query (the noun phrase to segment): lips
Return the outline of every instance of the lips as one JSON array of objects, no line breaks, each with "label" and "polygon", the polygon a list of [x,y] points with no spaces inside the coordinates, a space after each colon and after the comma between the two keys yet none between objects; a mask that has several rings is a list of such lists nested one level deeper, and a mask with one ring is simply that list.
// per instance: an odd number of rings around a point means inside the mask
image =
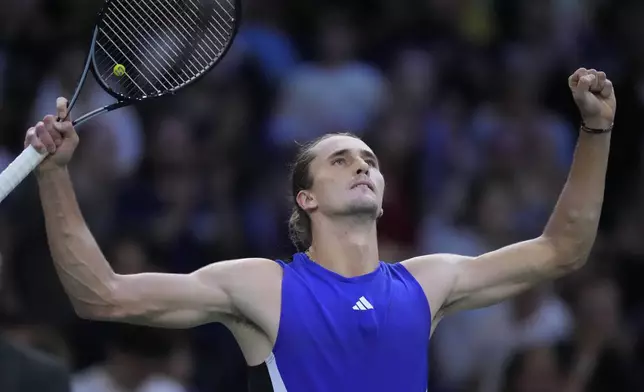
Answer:
[{"label": "lips", "polygon": [[353,189],[357,187],[362,185],[366,186],[373,192],[375,192],[375,188],[374,184],[370,181],[366,180],[362,180],[355,182],[351,187],[351,189]]}]

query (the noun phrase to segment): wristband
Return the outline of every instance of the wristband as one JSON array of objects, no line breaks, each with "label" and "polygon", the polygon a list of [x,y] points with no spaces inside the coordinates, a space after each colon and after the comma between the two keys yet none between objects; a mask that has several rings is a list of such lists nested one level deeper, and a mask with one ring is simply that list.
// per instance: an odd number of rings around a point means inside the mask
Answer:
[{"label": "wristband", "polygon": [[613,128],[613,124],[611,124],[608,128],[604,129],[588,128],[582,121],[580,128],[583,131],[590,134],[600,134],[609,133],[611,132]]}]

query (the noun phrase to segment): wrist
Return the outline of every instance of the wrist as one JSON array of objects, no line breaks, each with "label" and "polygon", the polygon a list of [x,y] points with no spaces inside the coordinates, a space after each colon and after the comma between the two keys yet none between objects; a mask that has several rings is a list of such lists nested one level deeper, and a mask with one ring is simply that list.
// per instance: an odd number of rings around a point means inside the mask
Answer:
[{"label": "wrist", "polygon": [[582,131],[589,133],[606,133],[611,131],[613,126],[613,121],[602,118],[591,118],[587,119],[582,119],[581,125]]},{"label": "wrist", "polygon": [[46,179],[50,177],[56,177],[62,174],[67,174],[67,166],[50,165],[52,166],[39,167],[35,170],[36,178],[39,180]]},{"label": "wrist", "polygon": [[601,135],[608,135],[612,132],[613,126],[612,124],[608,125],[608,126],[600,128],[592,127],[583,122],[580,126],[580,132],[583,134],[592,135],[590,136]]}]

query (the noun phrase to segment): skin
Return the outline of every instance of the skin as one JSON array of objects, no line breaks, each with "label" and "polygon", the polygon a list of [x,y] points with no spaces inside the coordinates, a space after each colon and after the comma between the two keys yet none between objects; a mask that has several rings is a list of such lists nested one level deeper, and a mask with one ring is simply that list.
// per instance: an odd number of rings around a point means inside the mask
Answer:
[{"label": "skin", "polygon": [[[26,141],[40,151],[48,150],[51,154],[39,167],[37,175],[51,253],[60,278],[79,316],[88,319],[124,322],[167,328],[187,328],[211,322],[222,322],[231,330],[239,343],[249,365],[255,365],[264,361],[270,353],[277,336],[281,303],[282,268],[272,260],[257,258],[221,261],[186,275],[150,273],[119,275],[112,270],[85,223],[75,197],[67,167],[79,139],[70,122],[57,123],[54,116],[48,116],[28,131]],[[581,132],[569,177],[548,223],[539,237],[475,257],[446,254],[423,255],[402,262],[423,287],[432,309],[433,329],[447,313],[484,306],[504,300],[545,281],[554,279],[579,268],[585,263],[594,243],[603,199],[604,185],[610,142],[610,133],[594,135]],[[376,227],[377,216],[381,214],[385,182],[370,148],[361,140],[336,135],[314,146],[315,157],[310,167],[314,186],[297,194],[297,202],[311,216],[313,237],[310,255],[313,260],[328,269],[345,276],[357,276],[375,270],[379,261]],[[616,106],[612,85],[604,73],[581,68],[569,77],[568,83],[584,123],[591,128],[609,128],[613,122]],[[61,98],[57,102],[57,117],[66,118],[66,100]],[[361,181],[369,186],[354,186]]]}]

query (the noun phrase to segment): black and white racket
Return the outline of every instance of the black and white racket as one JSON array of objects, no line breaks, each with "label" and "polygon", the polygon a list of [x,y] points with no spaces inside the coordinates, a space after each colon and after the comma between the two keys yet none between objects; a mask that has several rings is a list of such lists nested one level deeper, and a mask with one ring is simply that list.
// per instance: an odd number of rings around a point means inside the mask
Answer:
[{"label": "black and white racket", "polygon": [[[89,112],[77,118],[71,123],[76,126],[100,114],[150,99],[174,94],[180,89],[196,82],[217,64],[228,51],[236,35],[241,18],[241,0],[107,0],[99,13],[84,69],[73,96],[69,102],[69,111],[73,108],[90,70],[98,83],[106,92],[115,98],[116,102]],[[0,175],[0,202],[37,167],[48,154],[42,154],[29,145]]]}]

